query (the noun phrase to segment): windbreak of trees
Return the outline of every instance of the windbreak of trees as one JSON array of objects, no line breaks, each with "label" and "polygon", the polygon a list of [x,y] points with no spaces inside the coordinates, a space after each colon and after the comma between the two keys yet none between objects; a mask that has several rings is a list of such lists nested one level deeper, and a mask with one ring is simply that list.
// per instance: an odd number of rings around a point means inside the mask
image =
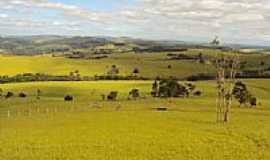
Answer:
[{"label": "windbreak of trees", "polygon": [[[240,72],[239,71],[236,75],[236,78],[241,79],[245,79],[256,78],[256,79],[260,78],[265,79],[263,78],[268,79],[270,78],[270,74],[268,73],[262,73],[259,71],[254,70],[254,71],[245,70]],[[216,75],[212,73],[200,73],[196,74],[189,76],[183,79],[190,81],[195,81],[210,80],[214,80],[216,79]]]},{"label": "windbreak of trees", "polygon": [[5,83],[20,82],[24,82],[41,81],[77,81],[82,80],[81,76],[80,78],[68,75],[57,76],[55,75],[51,75],[36,73],[37,74],[30,73],[26,73],[24,74],[20,74],[13,76],[0,76],[0,83]]},{"label": "windbreak of trees", "polygon": [[106,80],[149,80],[149,78],[143,77],[138,75],[138,73],[130,75],[125,76],[119,75],[105,75],[85,76],[81,76],[80,73],[72,72],[70,72],[69,75],[52,75],[37,73],[30,73],[20,74],[13,76],[0,76],[0,83],[6,83],[25,82],[44,81],[87,81]]},{"label": "windbreak of trees", "polygon": [[[71,72],[67,75],[51,75],[39,73],[30,73],[20,74],[13,76],[0,76],[0,83],[7,83],[24,82],[45,81],[87,81],[108,80],[151,80],[151,78],[145,77],[139,75],[139,70],[134,70],[134,72],[129,75],[111,74],[100,75],[90,76],[81,76],[79,73]],[[201,73],[193,75],[192,75],[182,79],[179,79],[175,78],[175,79],[180,80],[195,81],[210,80],[215,80],[215,75],[210,73]],[[239,78],[243,79],[248,78],[270,78],[270,74],[263,74],[259,75],[255,74],[251,73],[253,74],[237,74],[236,77]],[[171,77],[167,78],[163,77],[162,79],[167,80]],[[173,66],[168,66],[169,69]]]}]

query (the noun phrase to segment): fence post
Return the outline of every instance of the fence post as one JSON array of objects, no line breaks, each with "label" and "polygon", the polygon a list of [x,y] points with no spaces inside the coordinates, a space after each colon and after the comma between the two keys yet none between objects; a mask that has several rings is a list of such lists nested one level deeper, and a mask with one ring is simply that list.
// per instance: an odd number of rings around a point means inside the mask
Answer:
[{"label": "fence post", "polygon": [[7,115],[8,118],[10,118],[10,110],[8,110]]}]

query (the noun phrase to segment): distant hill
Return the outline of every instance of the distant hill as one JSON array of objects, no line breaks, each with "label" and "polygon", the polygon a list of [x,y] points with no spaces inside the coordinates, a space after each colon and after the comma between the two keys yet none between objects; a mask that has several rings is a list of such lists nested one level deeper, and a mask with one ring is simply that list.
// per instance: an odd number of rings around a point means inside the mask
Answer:
[{"label": "distant hill", "polygon": [[109,42],[109,41],[103,38],[91,37],[75,37],[53,36],[26,36],[20,37],[13,36],[9,37],[0,37],[0,48],[8,53],[19,54],[28,54],[26,55],[39,54],[48,53],[61,51],[65,51],[70,49],[85,48],[92,47],[92,46],[104,44]]},{"label": "distant hill", "polygon": [[[58,52],[63,52],[70,51],[74,49],[81,49],[94,48],[103,45],[113,43],[117,43],[117,44],[121,43],[126,44],[130,46],[136,46],[140,48],[166,47],[182,48],[189,47],[197,48],[201,47],[205,48],[209,48],[213,47],[206,43],[200,43],[179,41],[161,40],[152,40],[136,39],[128,37],[84,37],[76,36],[72,37],[66,36],[44,35],[39,35],[37,36],[14,36],[0,37],[0,48],[1,52],[22,55],[30,55],[51,53]],[[228,44],[223,47],[218,47],[221,48],[268,48],[263,46],[251,46],[235,44]]]}]

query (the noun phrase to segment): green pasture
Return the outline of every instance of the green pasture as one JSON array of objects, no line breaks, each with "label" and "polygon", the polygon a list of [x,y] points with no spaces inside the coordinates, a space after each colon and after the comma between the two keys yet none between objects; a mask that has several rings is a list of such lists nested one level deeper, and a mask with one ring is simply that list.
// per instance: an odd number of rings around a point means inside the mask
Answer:
[{"label": "green pasture", "polygon": [[[173,99],[156,99],[149,96],[152,81],[108,81],[86,82],[41,82],[10,84],[2,84],[0,87],[6,92],[11,91],[15,93],[15,97],[8,99],[1,98],[0,103],[0,159],[7,160],[78,160],[151,160],[178,160],[182,159],[193,160],[270,160],[270,80],[245,80],[252,93],[258,97],[259,105],[255,108],[238,108],[237,102],[233,104],[232,116],[230,124],[218,124],[215,120],[215,81],[196,82],[197,89],[203,92],[202,97],[196,97]],[[102,101],[100,95],[114,90],[119,92],[119,99],[114,102]],[[140,89],[142,98],[137,100],[127,100],[128,92],[134,88]],[[71,102],[64,102],[63,97],[67,94],[73,95],[75,99]],[[37,87],[42,91],[42,98],[38,101],[35,96]],[[157,107],[166,107],[170,110],[163,112],[159,112],[153,109]],[[24,99],[17,96],[20,91],[25,93],[29,96]]]},{"label": "green pasture", "polygon": [[[87,76],[102,75],[106,74],[109,69],[112,65],[116,65],[120,70],[120,75],[131,75],[134,69],[138,68],[140,72],[139,76],[150,78],[163,77],[167,78],[171,76],[183,78],[200,73],[214,73],[214,67],[210,64],[200,64],[196,61],[182,60],[167,60],[167,53],[142,53],[138,54],[130,53],[122,53],[120,54],[115,54],[109,55],[109,58],[102,59],[98,60],[94,59],[70,59],[62,57],[53,57],[50,55],[28,56],[20,56],[4,55],[0,56],[0,62],[1,66],[0,71],[0,75],[8,75],[10,76],[25,73],[43,73],[53,75],[69,75],[70,72],[74,72],[75,70],[79,70],[82,76]],[[247,61],[246,69],[264,69],[270,67],[270,55],[262,54],[242,54],[240,56],[243,61]],[[185,54],[194,55],[198,55],[201,51],[205,57],[212,58],[218,54],[222,53],[222,51],[202,49],[192,49]],[[260,66],[262,60],[265,62],[264,66]],[[167,68],[170,64],[171,68]],[[224,54],[230,54],[229,52]]]}]

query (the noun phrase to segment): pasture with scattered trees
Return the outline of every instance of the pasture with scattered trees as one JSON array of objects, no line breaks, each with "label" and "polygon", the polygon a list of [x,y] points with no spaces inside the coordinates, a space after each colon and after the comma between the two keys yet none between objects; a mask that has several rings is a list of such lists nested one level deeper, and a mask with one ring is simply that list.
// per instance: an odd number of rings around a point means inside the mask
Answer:
[{"label": "pasture with scattered trees", "polygon": [[[120,160],[124,159],[145,160],[155,159],[174,160],[182,159],[199,160],[218,159],[222,160],[233,159],[241,160],[252,159],[270,160],[270,99],[269,62],[269,55],[261,54],[245,54],[229,51],[223,51],[224,48],[179,48],[161,47],[135,48],[127,53],[105,48],[101,45],[94,50],[86,49],[77,50],[67,49],[62,52],[72,52],[64,56],[53,54],[55,55],[17,56],[0,56],[1,69],[0,80],[0,159],[6,160],[21,159],[33,160],[64,159],[75,159]],[[220,42],[217,38],[211,43],[217,46]],[[106,53],[106,58],[93,58],[93,56],[102,56]],[[126,44],[116,44],[123,48]],[[94,55],[87,54],[92,51]],[[238,58],[233,57],[237,53]]]}]

